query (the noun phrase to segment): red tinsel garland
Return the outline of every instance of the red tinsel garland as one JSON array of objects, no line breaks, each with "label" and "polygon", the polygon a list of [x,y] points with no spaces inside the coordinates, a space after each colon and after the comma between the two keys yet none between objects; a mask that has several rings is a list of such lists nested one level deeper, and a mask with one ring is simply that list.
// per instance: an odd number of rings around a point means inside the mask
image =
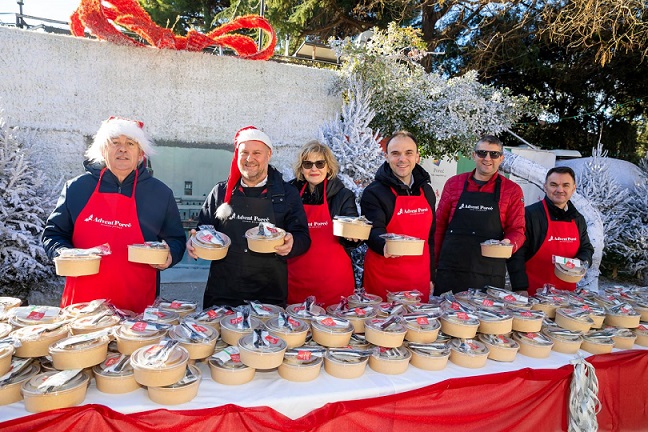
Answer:
[{"label": "red tinsel garland", "polygon": [[[162,49],[170,49],[194,51],[200,51],[209,46],[217,45],[231,48],[242,58],[257,60],[266,60],[272,56],[277,42],[275,31],[266,19],[257,15],[249,15],[237,18],[205,34],[190,29],[186,36],[177,36],[169,29],[158,26],[136,0],[81,0],[80,5],[71,17],[70,28],[73,35],[82,37],[86,28],[98,38],[122,45],[141,46],[145,45],[124,34],[114,26],[117,25],[135,33],[146,41],[149,45]],[[270,41],[263,49],[259,49],[253,39],[247,36],[230,32],[242,29],[261,29],[270,36]]]}]

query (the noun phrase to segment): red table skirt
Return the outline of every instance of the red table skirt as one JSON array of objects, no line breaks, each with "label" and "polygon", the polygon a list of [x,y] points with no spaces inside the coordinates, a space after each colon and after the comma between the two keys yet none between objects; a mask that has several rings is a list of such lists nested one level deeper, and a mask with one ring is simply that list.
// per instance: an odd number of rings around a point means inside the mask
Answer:
[{"label": "red table skirt", "polygon": [[[59,431],[84,430],[89,432],[112,431],[118,432],[127,431],[176,432],[185,431],[329,431],[333,432],[360,431],[494,431],[505,430],[528,431],[546,431],[567,430],[569,388],[573,367],[569,365],[556,369],[526,369],[510,372],[448,380],[416,390],[377,398],[330,403],[300,418],[293,420],[267,407],[247,408],[231,405],[199,410],[172,411],[163,409],[123,415],[103,405],[87,405],[26,416],[0,424],[1,431]],[[599,398],[601,402],[601,411],[598,416],[600,431],[633,431],[648,430],[648,351],[623,351],[611,354],[591,356],[587,359],[595,368],[599,383]]]}]

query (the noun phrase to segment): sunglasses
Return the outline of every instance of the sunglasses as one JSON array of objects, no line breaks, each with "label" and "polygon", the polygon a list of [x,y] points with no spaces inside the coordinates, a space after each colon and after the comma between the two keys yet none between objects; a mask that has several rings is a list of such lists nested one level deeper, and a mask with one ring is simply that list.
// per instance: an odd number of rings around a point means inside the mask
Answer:
[{"label": "sunglasses", "polygon": [[487,155],[490,155],[491,159],[496,159],[500,158],[503,154],[502,152],[498,151],[477,150],[475,150],[475,154],[480,158],[486,158]]},{"label": "sunglasses", "polygon": [[314,162],[310,161],[302,161],[301,167],[304,169],[308,170],[312,168],[314,164],[315,165],[317,169],[323,169],[326,165],[326,161],[324,160],[319,160]]}]

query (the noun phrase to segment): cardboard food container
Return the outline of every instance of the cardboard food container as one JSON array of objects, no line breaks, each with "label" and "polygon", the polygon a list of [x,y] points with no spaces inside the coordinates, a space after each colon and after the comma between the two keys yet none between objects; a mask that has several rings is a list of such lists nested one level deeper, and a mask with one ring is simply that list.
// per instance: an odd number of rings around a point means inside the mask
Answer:
[{"label": "cardboard food container", "polygon": [[387,302],[395,302],[406,305],[417,304],[421,302],[422,293],[417,290],[408,290],[410,291],[388,292],[387,295]]},{"label": "cardboard food container", "polygon": [[560,263],[555,263],[554,268],[554,274],[561,280],[565,282],[572,283],[576,283],[580,281],[584,276],[587,270],[583,267],[576,267],[571,269]]},{"label": "cardboard food container", "polygon": [[13,297],[1,296],[0,297],[0,306],[4,307],[4,312],[6,312],[11,309],[12,309],[21,305],[22,301],[21,299]]},{"label": "cardboard food container", "polygon": [[119,352],[126,355],[130,355],[140,348],[145,346],[159,343],[166,334],[166,330],[139,330],[138,323],[124,323],[116,329],[114,333],[117,343],[117,348]]},{"label": "cardboard food container", "polygon": [[349,346],[353,349],[360,350],[364,350],[368,349],[372,347],[371,343],[367,342],[364,334],[359,334],[353,333],[349,342]]},{"label": "cardboard food container", "polygon": [[554,320],[557,325],[565,329],[585,333],[591,329],[594,323],[588,312],[576,309],[566,308],[559,308],[556,312],[555,320]]},{"label": "cardboard food container", "polygon": [[[114,353],[109,355],[102,363],[93,367],[97,390],[103,393],[112,394],[121,394],[128,393],[141,388],[134,377],[134,372],[130,362],[129,356]],[[113,371],[110,366],[118,369]]]},{"label": "cardboard food container", "polygon": [[285,311],[281,306],[270,304],[263,304],[255,302],[250,302],[251,316],[259,319],[264,323],[268,322],[271,319],[278,317],[280,313]]},{"label": "cardboard food container", "polygon": [[320,306],[313,304],[310,311],[306,310],[304,303],[295,303],[297,304],[288,305],[286,308],[286,312],[289,316],[300,319],[304,320],[310,324],[314,317],[322,316],[326,315],[325,309]]},{"label": "cardboard food container", "polygon": [[[229,247],[231,244],[231,240],[225,233],[218,233],[225,242],[224,245],[216,244],[212,242],[208,242],[206,238],[199,233],[191,237],[191,243],[195,250],[197,257],[201,259],[210,261],[223,259],[227,255]],[[204,241],[199,240],[203,238]]]},{"label": "cardboard food container", "polygon": [[22,384],[40,372],[39,362],[28,359],[14,358],[11,363],[11,370],[17,371],[4,382],[0,386],[0,406],[11,404],[19,401],[23,399],[21,388]]},{"label": "cardboard food container", "polygon": [[546,358],[550,356],[553,347],[553,343],[549,337],[541,333],[533,332],[516,332],[518,331],[512,333],[512,337],[520,346],[519,353],[532,358]]},{"label": "cardboard food container", "polygon": [[348,320],[341,318],[335,318],[328,316],[323,317],[319,317],[311,321],[311,328],[313,340],[320,345],[327,347],[343,347],[348,345],[354,327]]},{"label": "cardboard food container", "polygon": [[365,320],[375,318],[378,313],[377,309],[371,306],[365,306],[363,307],[358,307],[352,308],[346,311],[336,310],[331,311],[333,316],[346,319],[352,324],[354,333],[361,334],[365,332]]},{"label": "cardboard food container", "polygon": [[363,240],[368,240],[372,225],[363,221],[363,219],[348,217],[344,217],[340,218],[336,217],[333,220],[333,232],[334,236]]},{"label": "cardboard food container", "polygon": [[[266,332],[259,329],[256,333],[250,334],[243,337],[238,341],[238,345],[241,362],[246,365],[252,368],[265,370],[275,368],[282,364],[287,347],[286,342],[279,338],[273,336]],[[266,342],[255,344],[255,337],[259,337]]]},{"label": "cardboard food container", "polygon": [[170,253],[169,247],[166,243],[154,242],[155,246],[150,243],[128,245],[128,261],[136,263],[159,265],[165,264]]},{"label": "cardboard food container", "polygon": [[240,355],[237,347],[230,346],[225,348],[214,355],[209,361],[210,373],[213,380],[221,384],[228,385],[241,385],[251,381],[254,378],[256,370],[246,365],[240,361]]},{"label": "cardboard food container", "polygon": [[189,355],[185,348],[178,345],[174,346],[170,351],[166,360],[160,361],[152,361],[160,349],[164,349],[165,345],[164,341],[158,344],[150,345],[140,348],[133,353],[131,357],[131,362],[134,372],[134,378],[139,384],[150,387],[159,387],[171,385],[181,380],[185,373],[187,364],[189,360]]},{"label": "cardboard food container", "polygon": [[543,312],[547,318],[554,319],[556,315],[556,311],[560,305],[552,303],[546,303],[540,302],[533,305],[532,304],[531,310],[537,310]]},{"label": "cardboard food container", "polygon": [[581,349],[588,352],[592,354],[604,354],[612,352],[614,345],[614,341],[612,337],[604,334],[605,331],[591,331],[583,336],[583,341],[581,345]]},{"label": "cardboard food container", "polygon": [[512,329],[514,331],[525,333],[532,332],[537,332],[541,331],[544,315],[542,311],[513,308],[509,308],[508,312],[513,316]]},{"label": "cardboard food container", "polygon": [[101,363],[106,359],[107,353],[107,349],[110,338],[101,330],[98,334],[92,333],[68,337],[53,343],[49,348],[49,353],[52,359],[53,366],[58,370],[81,369],[91,367]]},{"label": "cardboard food container", "polygon": [[36,305],[34,306],[30,306],[18,307],[12,310],[9,322],[14,328],[19,328],[27,326],[31,326],[41,324],[50,324],[58,322],[62,319],[61,309],[58,307]]},{"label": "cardboard food container", "polygon": [[407,331],[405,337],[406,341],[424,344],[433,343],[437,338],[441,327],[439,322],[436,318],[431,318],[419,314],[411,316],[404,315]]},{"label": "cardboard food container", "polygon": [[496,361],[505,362],[513,362],[519,349],[519,344],[507,336],[500,334],[480,334],[478,337],[479,341],[483,343],[489,350],[488,358]]},{"label": "cardboard food container", "polygon": [[324,370],[330,375],[337,378],[346,379],[352,379],[357,378],[363,375],[370,355],[370,353],[352,355],[350,352],[354,350],[332,349],[327,351],[324,357]]},{"label": "cardboard food container", "polygon": [[280,246],[284,244],[284,238],[286,233],[283,229],[276,227],[274,228],[278,231],[271,236],[266,236],[258,234],[260,228],[254,227],[245,231],[245,236],[247,240],[248,247],[251,251],[259,253],[275,253],[275,247]]},{"label": "cardboard food container", "polygon": [[348,302],[349,308],[358,307],[372,306],[376,306],[380,304],[383,300],[380,296],[363,292],[356,292],[347,298]]},{"label": "cardboard food container", "polygon": [[568,354],[573,354],[577,353],[581,346],[583,339],[581,333],[573,330],[567,330],[557,326],[552,326],[543,328],[543,332],[553,343],[552,351]]},{"label": "cardboard food container", "polygon": [[450,354],[450,347],[445,343],[436,342],[431,344],[426,344],[408,343],[407,346],[413,355],[410,360],[410,364],[420,369],[427,370],[441,370],[446,367]]},{"label": "cardboard food container", "polygon": [[488,358],[489,350],[487,346],[481,342],[473,339],[459,340],[461,339],[453,339],[450,343],[450,348],[451,348],[449,360],[459,366],[470,368],[480,368],[485,366]]},{"label": "cardboard food container", "polygon": [[605,324],[610,326],[622,328],[635,328],[639,326],[640,322],[641,316],[633,310],[627,310],[622,308],[616,312],[613,312],[608,309],[606,312],[605,321],[604,319]]},{"label": "cardboard food container", "polygon": [[398,321],[389,324],[386,328],[382,328],[390,318],[374,318],[365,322],[365,335],[366,341],[378,346],[390,348],[394,348],[399,347],[403,344],[404,338],[407,332],[407,328],[402,322]]},{"label": "cardboard food container", "polygon": [[49,324],[42,324],[40,325],[28,326],[16,330],[9,335],[20,340],[21,344],[15,351],[15,356],[23,358],[29,358],[42,357],[49,354],[49,346],[53,343],[68,336],[68,326],[65,324],[60,326]]},{"label": "cardboard food container", "polygon": [[511,333],[513,324],[513,317],[502,310],[497,312],[493,311],[479,310],[475,312],[475,314],[479,320],[478,332],[485,334],[499,335]]},{"label": "cardboard food container", "polygon": [[226,315],[220,320],[221,334],[221,339],[229,345],[234,346],[238,344],[239,339],[252,333],[255,329],[263,327],[263,323],[258,319],[253,317],[249,317],[250,321],[250,328],[244,328],[235,315]]},{"label": "cardboard food container", "polygon": [[449,312],[440,317],[441,331],[446,334],[453,337],[463,339],[471,339],[475,337],[480,322],[476,315],[465,313],[467,312]]},{"label": "cardboard food container", "polygon": [[407,236],[396,235],[392,235],[386,239],[386,253],[397,256],[419,256],[423,255],[425,240]]},{"label": "cardboard food container", "polygon": [[7,323],[0,323],[0,339],[3,339],[13,331],[13,326]]},{"label": "cardboard food container", "polygon": [[81,404],[85,399],[89,378],[87,374],[83,373],[78,373],[69,381],[53,390],[47,391],[47,388],[38,387],[56,374],[69,372],[49,371],[33,376],[22,384],[21,391],[24,399],[24,403],[26,411],[34,413],[49,411],[54,409],[71,407]]},{"label": "cardboard food container", "polygon": [[614,342],[614,347],[620,349],[632,349],[635,343],[637,337],[630,329],[618,328],[616,334],[612,338]]},{"label": "cardboard food container", "polygon": [[197,307],[197,304],[193,302],[178,300],[171,301],[161,301],[158,306],[160,310],[167,312],[172,312],[177,313],[179,318],[183,318],[195,312]]},{"label": "cardboard food container", "polygon": [[73,277],[91,275],[99,273],[101,256],[97,255],[91,255],[89,256],[61,256],[54,258],[55,268],[56,274],[60,276]]},{"label": "cardboard food container", "polygon": [[147,389],[149,398],[154,402],[163,405],[176,405],[186,403],[195,398],[197,394],[202,375],[199,369],[195,365],[190,365],[186,368],[184,377],[178,382],[171,385],[159,387],[148,387]]},{"label": "cardboard food container", "polygon": [[[491,240],[486,242],[480,243],[482,256],[492,258],[498,258],[507,259],[512,256],[513,244],[503,244],[496,240]],[[488,243],[496,241],[498,243]]]},{"label": "cardboard food container", "polygon": [[12,357],[15,348],[11,345],[0,345],[0,377],[7,373],[11,369]]},{"label": "cardboard food container", "polygon": [[305,321],[297,318],[289,317],[289,327],[280,325],[279,322],[279,317],[270,319],[265,325],[268,331],[271,335],[283,339],[286,343],[289,349],[301,346],[305,344],[307,335],[310,328],[309,324]]},{"label": "cardboard food container", "polygon": [[369,358],[369,367],[379,373],[391,375],[403,374],[407,369],[412,356],[411,352],[404,347],[390,348],[378,347]]},{"label": "cardboard food container", "polygon": [[636,336],[635,344],[642,346],[648,346],[648,323],[646,322],[641,322],[639,326],[635,329],[633,331]]},{"label": "cardboard food container", "polygon": [[168,333],[169,337],[173,340],[177,340],[187,351],[191,360],[204,359],[212,355],[219,335],[212,327],[202,325],[196,322],[190,321],[184,321],[184,322],[171,328]]},{"label": "cardboard food container", "polygon": [[119,324],[120,318],[116,315],[104,313],[100,313],[95,315],[85,316],[76,319],[69,324],[71,335],[78,335],[91,333],[96,331],[113,327]]},{"label": "cardboard food container", "polygon": [[320,356],[312,356],[304,355],[301,357],[285,357],[282,363],[278,368],[279,375],[284,379],[295,382],[306,382],[314,380],[319,376],[323,362],[323,358]]}]

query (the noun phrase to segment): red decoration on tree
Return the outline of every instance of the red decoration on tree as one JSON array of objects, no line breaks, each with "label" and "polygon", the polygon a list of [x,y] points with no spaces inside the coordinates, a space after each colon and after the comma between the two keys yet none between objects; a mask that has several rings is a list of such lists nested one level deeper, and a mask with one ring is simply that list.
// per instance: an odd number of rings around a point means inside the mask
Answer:
[{"label": "red decoration on tree", "polygon": [[[277,42],[275,31],[266,19],[257,15],[249,15],[237,18],[205,34],[190,29],[186,36],[178,36],[169,29],[158,26],[136,0],[81,0],[80,5],[71,17],[70,28],[73,35],[82,37],[86,28],[98,38],[122,45],[139,46],[147,46],[121,32],[116,26],[124,28],[135,33],[152,46],[162,49],[200,51],[209,46],[217,45],[233,49],[240,57],[255,60],[266,60],[272,56]],[[263,49],[259,48],[251,37],[231,32],[241,29],[261,29],[270,36],[270,41]]]}]

